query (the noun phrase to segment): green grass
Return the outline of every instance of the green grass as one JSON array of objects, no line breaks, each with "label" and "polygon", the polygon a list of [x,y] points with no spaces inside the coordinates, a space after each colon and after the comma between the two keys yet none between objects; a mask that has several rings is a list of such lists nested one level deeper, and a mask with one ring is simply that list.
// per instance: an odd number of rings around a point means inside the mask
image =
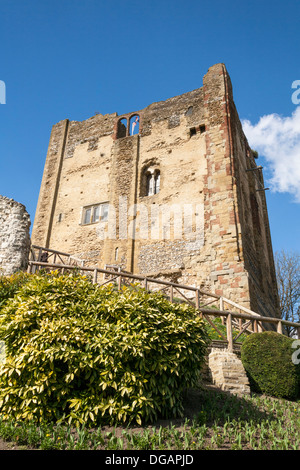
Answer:
[{"label": "green grass", "polygon": [[46,450],[177,450],[300,450],[300,401],[290,401],[258,395],[240,398],[214,389],[203,388],[192,391],[192,402],[188,403],[188,407],[193,406],[193,417],[189,411],[189,417],[185,416],[182,420],[171,421],[144,427],[120,427],[110,428],[106,427],[90,429],[84,427],[77,429],[62,426],[46,425],[37,428],[32,424],[18,423],[11,421],[0,421],[0,438],[27,448]]}]

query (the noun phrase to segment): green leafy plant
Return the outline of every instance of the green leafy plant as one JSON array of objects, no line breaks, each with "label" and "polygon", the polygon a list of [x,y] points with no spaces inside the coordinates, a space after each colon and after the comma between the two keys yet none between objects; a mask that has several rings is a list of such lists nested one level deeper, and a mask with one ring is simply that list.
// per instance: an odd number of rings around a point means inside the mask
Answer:
[{"label": "green leafy plant", "polygon": [[30,275],[26,273],[20,271],[20,272],[13,274],[10,276],[4,276],[0,275],[0,310],[9,299],[13,298],[19,289],[30,279]]},{"label": "green leafy plant", "polygon": [[293,340],[283,335],[270,331],[254,333],[247,338],[243,343],[241,351],[241,358],[244,366],[249,377],[250,385],[253,391],[266,394],[271,396],[294,399],[300,396],[300,366],[293,363],[292,359],[292,355],[294,351],[292,347]]},{"label": "green leafy plant", "polygon": [[205,356],[208,339],[204,323],[192,307],[182,304],[172,304],[159,293],[151,293],[143,289],[125,287],[119,292],[111,286],[100,288],[84,277],[77,275],[60,276],[53,274],[33,275],[2,309],[0,319],[0,339],[6,344],[6,362],[0,369],[0,409],[3,416],[40,422],[48,421],[92,425],[106,423],[110,424],[135,422],[141,424],[161,416],[166,418],[180,415],[183,408],[183,397],[186,389],[196,384]]},{"label": "green leafy plant", "polygon": [[48,450],[76,450],[80,449],[101,450],[189,450],[239,449],[248,450],[299,450],[300,428],[299,418],[300,402],[254,394],[243,398],[209,388],[196,391],[198,395],[195,413],[201,407],[205,412],[205,424],[201,424],[202,420],[197,418],[197,413],[194,420],[178,420],[175,425],[170,421],[162,426],[147,426],[138,430],[135,426],[106,428],[101,426],[90,429],[85,426],[76,429],[72,426],[68,426],[47,423],[37,426],[33,422],[17,421],[11,418],[5,421],[0,415],[0,439],[7,441],[14,442],[18,445]]}]

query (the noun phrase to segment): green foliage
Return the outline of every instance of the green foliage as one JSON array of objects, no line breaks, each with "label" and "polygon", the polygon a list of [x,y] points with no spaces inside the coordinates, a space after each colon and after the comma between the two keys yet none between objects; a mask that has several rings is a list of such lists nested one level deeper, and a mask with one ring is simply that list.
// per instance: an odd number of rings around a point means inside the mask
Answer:
[{"label": "green foliage", "polygon": [[134,427],[116,427],[108,429],[101,426],[92,429],[82,426],[77,429],[69,425],[59,425],[52,423],[44,423],[38,426],[31,422],[9,419],[4,421],[0,415],[0,439],[7,441],[14,442],[19,446],[44,450],[188,450],[299,450],[300,428],[299,416],[300,410],[300,402],[291,401],[256,395],[241,397],[220,391],[205,388],[190,391],[189,399],[194,401],[194,419],[179,420],[175,425],[170,421],[162,426],[147,426],[138,430]]},{"label": "green foliage", "polygon": [[[222,319],[219,317],[214,317],[216,318],[211,318],[211,319],[216,327],[218,328],[219,332],[216,329],[211,325],[207,322],[206,325],[206,329],[209,336],[211,340],[216,340],[218,341],[223,340],[222,336],[218,333],[220,332],[226,339],[227,335],[227,328],[225,323],[222,323]],[[239,336],[237,343],[239,343],[238,344],[243,342],[247,336],[248,335],[244,333]],[[239,333],[239,330],[233,328],[233,335],[234,339]]]},{"label": "green foliage", "polygon": [[30,279],[30,275],[21,271],[10,276],[4,276],[0,275],[0,310],[8,300],[14,297],[18,290]]},{"label": "green foliage", "polygon": [[294,399],[300,396],[300,366],[293,363],[292,358],[294,351],[292,347],[293,340],[283,335],[269,331],[268,332],[256,333],[252,334],[244,341],[241,351],[241,358],[244,366],[249,377],[250,385],[253,391],[266,394],[271,396],[292,399]]},{"label": "green foliage", "polygon": [[204,323],[190,306],[170,303],[160,293],[150,293],[142,289],[124,288],[120,293],[111,286],[101,289],[82,276],[63,276],[46,274],[42,276],[33,275],[12,300],[2,308],[0,319],[0,340],[6,341],[6,362],[0,369],[0,409],[2,416],[38,422],[65,422],[78,425],[110,424],[151,421],[158,416],[173,417],[181,414],[183,407],[183,396],[186,389],[195,385],[205,356],[208,341]]}]

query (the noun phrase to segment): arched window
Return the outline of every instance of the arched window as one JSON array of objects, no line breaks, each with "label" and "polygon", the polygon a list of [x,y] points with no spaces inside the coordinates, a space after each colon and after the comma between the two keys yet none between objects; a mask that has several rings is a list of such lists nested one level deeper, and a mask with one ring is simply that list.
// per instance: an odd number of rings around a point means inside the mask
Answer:
[{"label": "arched window", "polygon": [[135,114],[133,114],[130,118],[126,116],[119,119],[117,124],[117,128],[116,139],[135,135],[138,135],[140,130],[140,119],[139,115]]},{"label": "arched window", "polygon": [[146,183],[146,195],[152,195],[153,193],[153,183],[154,183],[153,179],[153,175],[149,172],[147,172],[146,177],[147,182]]},{"label": "arched window", "polygon": [[149,196],[157,194],[160,190],[160,171],[157,169],[151,168],[147,168],[144,173],[143,177],[143,181],[142,184],[144,188],[144,191],[142,188],[141,195],[144,196]]},{"label": "arched window", "polygon": [[127,133],[127,119],[125,118],[123,118],[118,121],[117,135],[117,139],[118,138],[126,137]]},{"label": "arched window", "polygon": [[159,192],[160,188],[160,172],[159,170],[155,170],[154,175],[154,194],[157,194]]},{"label": "arched window", "polygon": [[135,135],[139,134],[139,116],[137,115],[132,115],[130,119],[129,129],[130,135]]}]

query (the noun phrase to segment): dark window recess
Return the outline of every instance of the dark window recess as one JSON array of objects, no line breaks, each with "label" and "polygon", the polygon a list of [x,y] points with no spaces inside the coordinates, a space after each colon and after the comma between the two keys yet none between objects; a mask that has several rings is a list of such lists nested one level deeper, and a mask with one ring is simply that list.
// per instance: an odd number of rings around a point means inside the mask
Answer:
[{"label": "dark window recess", "polygon": [[117,138],[121,138],[126,136],[127,134],[127,119],[123,118],[125,119],[121,119],[118,121]]},{"label": "dark window recess", "polygon": [[190,128],[190,137],[191,137],[197,134],[198,133],[202,134],[203,133],[206,131],[206,128],[204,124],[202,125],[198,125],[200,126]]}]

